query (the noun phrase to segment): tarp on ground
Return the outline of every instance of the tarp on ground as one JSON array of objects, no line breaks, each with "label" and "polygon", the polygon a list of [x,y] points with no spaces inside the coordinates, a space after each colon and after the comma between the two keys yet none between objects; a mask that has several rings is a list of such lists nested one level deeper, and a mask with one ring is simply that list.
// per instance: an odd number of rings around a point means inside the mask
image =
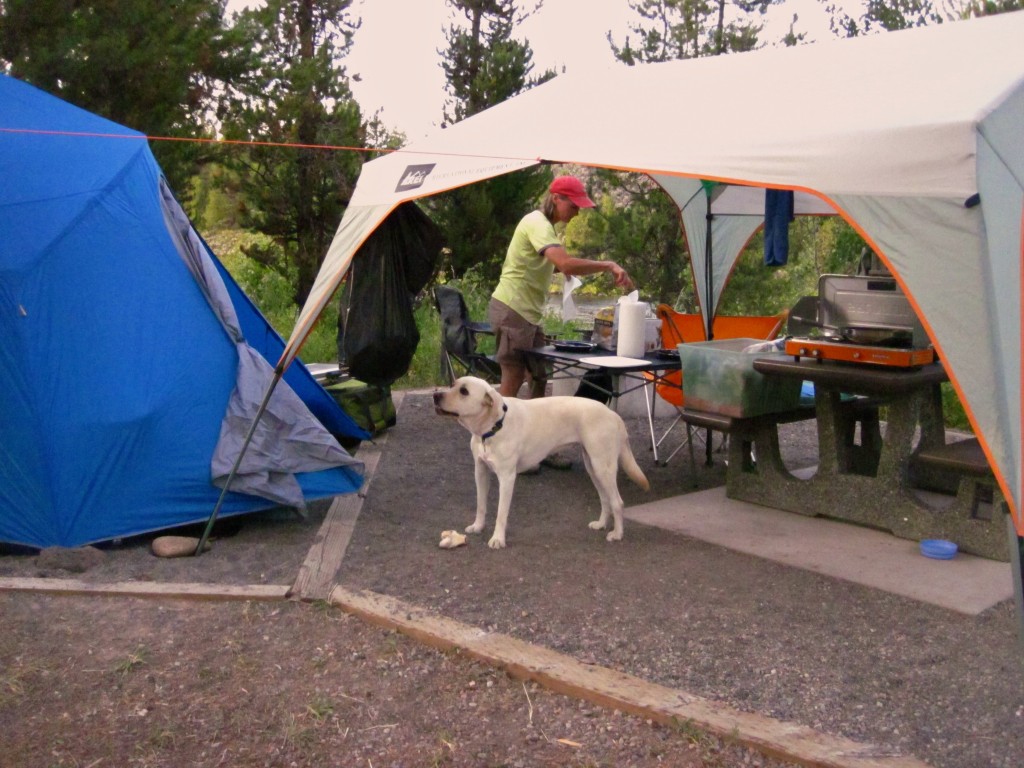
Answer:
[{"label": "tarp on ground", "polygon": [[[5,76],[0,76],[0,477],[0,541],[37,547],[82,545],[208,520],[254,414],[266,392],[284,343],[220,265],[175,201],[143,136]],[[229,516],[351,492],[361,487],[360,464],[343,450],[333,435],[367,437],[299,364],[288,370],[288,386],[279,386],[220,515]]]},{"label": "tarp on ground", "polygon": [[400,203],[545,162],[576,164],[650,173],[654,178],[674,177],[807,192],[826,201],[859,230],[901,283],[939,352],[1011,506],[1018,532],[1024,533],[1022,473],[1021,222],[1024,205],[1024,11],[841,41],[709,58],[566,74],[366,165],[282,360],[292,356],[368,234]]}]

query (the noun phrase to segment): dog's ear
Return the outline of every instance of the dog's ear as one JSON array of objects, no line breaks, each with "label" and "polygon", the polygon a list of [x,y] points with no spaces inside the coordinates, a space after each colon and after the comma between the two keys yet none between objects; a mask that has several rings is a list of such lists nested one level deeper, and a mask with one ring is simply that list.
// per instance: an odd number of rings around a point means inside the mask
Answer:
[{"label": "dog's ear", "polygon": [[493,396],[492,398],[493,389],[488,389],[484,395],[482,401],[485,408],[489,410],[493,408],[495,403]]}]

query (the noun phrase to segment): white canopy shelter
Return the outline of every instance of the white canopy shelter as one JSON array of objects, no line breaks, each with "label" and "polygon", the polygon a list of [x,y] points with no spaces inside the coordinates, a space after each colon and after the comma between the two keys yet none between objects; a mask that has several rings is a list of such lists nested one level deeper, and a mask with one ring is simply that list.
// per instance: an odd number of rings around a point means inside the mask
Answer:
[{"label": "white canopy shelter", "polygon": [[[793,48],[564,75],[365,166],[311,294],[278,367],[287,366],[369,234],[401,203],[544,162],[570,163],[649,173],[682,205],[702,179],[749,186],[788,189],[819,199],[856,227],[900,281],[935,344],[1011,504],[1017,531],[1024,535],[1022,472],[1021,235],[1024,199],[1024,11],[975,20]],[[732,246],[719,249],[722,260],[731,258]],[[706,312],[717,297],[704,297]],[[714,269],[724,278],[730,268]]]}]

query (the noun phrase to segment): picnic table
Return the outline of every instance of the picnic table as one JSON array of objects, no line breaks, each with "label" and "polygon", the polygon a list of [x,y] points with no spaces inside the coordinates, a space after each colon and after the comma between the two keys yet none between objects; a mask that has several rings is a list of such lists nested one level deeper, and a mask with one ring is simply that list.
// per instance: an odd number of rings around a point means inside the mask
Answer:
[{"label": "picnic table", "polygon": [[[979,504],[977,496],[958,495],[949,506],[933,505],[911,485],[911,465],[922,454],[942,458],[947,448],[941,401],[941,385],[948,377],[939,362],[914,368],[893,368],[778,356],[757,358],[752,365],[760,374],[814,382],[814,407],[741,419],[690,411],[684,416],[690,423],[730,433],[726,491],[728,497],[811,516],[825,516],[880,528],[907,539],[941,538],[955,541],[961,550],[996,560],[1009,560],[1004,503],[989,472],[972,473],[972,484],[990,487],[992,504]],[[818,432],[818,467],[811,476],[798,476],[785,467],[779,445],[779,425],[800,418],[815,418]],[[885,430],[878,413],[885,408]]]}]

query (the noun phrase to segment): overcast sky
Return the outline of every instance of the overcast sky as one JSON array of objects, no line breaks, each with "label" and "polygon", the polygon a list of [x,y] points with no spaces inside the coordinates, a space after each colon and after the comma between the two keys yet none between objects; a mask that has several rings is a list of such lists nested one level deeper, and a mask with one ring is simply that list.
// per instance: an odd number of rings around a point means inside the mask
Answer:
[{"label": "overcast sky", "polygon": [[[388,128],[404,131],[412,141],[431,131],[440,122],[445,101],[444,80],[439,51],[445,47],[444,29],[451,23],[451,11],[442,0],[354,0],[353,12],[364,19],[346,63],[350,75],[358,74],[361,80],[350,85],[365,115],[369,116],[380,107],[382,121]],[[533,50],[536,73],[549,68],[571,71],[615,64],[606,36],[609,29],[620,46],[631,23],[637,19],[625,0],[544,0],[542,11],[517,29],[517,37],[528,39]],[[800,16],[798,31],[812,31],[816,39],[829,39],[827,19],[818,0],[787,0],[782,7],[773,8],[769,16],[771,27],[761,38],[768,43],[783,36],[794,11]],[[230,0],[229,9],[236,9],[248,3],[244,0]]]}]

